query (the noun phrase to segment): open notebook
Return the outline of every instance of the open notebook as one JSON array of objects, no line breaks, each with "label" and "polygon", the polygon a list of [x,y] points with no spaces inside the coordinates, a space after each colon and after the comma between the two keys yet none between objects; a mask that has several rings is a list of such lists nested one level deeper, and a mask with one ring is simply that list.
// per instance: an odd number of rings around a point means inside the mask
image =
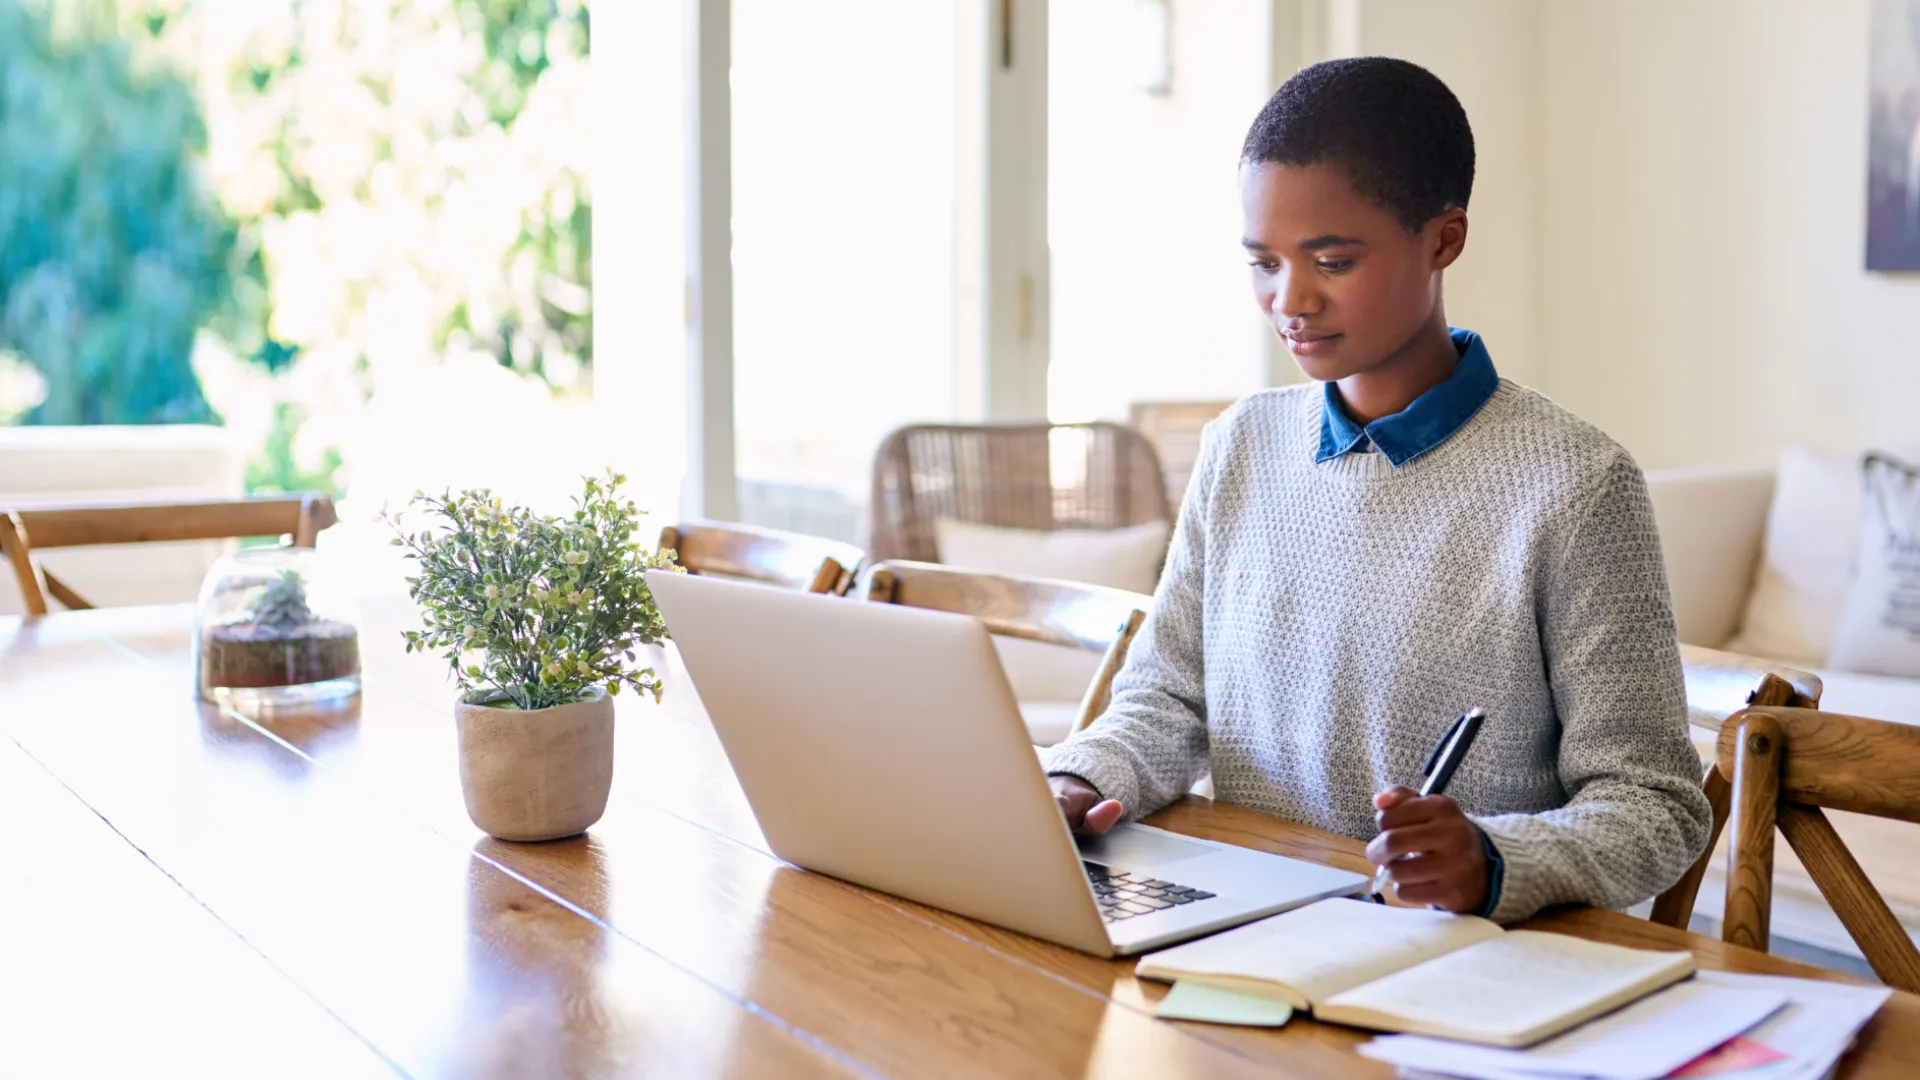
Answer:
[{"label": "open notebook", "polygon": [[1138,976],[1166,981],[1191,980],[1283,1000],[1324,1020],[1380,1030],[1423,1034],[1497,1046],[1520,1047],[1550,1037],[1688,976],[1694,968],[1692,954],[1643,951],[1542,932],[1506,931],[1488,920],[1421,909],[1398,908],[1334,898],[1142,958],[1135,969]]}]

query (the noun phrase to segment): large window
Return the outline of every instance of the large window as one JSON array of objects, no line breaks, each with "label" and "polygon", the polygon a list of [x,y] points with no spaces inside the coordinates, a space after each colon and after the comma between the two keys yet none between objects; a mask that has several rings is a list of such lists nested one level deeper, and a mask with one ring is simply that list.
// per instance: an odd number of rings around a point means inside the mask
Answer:
[{"label": "large window", "polygon": [[[207,497],[301,489],[345,495],[336,545],[416,487],[490,485],[520,497],[551,501],[608,460],[589,410],[594,366],[589,25],[586,0],[429,0],[374,4],[340,0],[0,0],[0,426],[0,500],[42,502]],[[194,559],[165,572],[146,550],[118,557],[80,552],[51,555],[82,593],[106,603],[190,597],[199,580]],[[166,576],[165,595],[142,591]]]},{"label": "large window", "polygon": [[874,448],[888,430],[908,421],[948,419],[955,415],[955,4],[938,0],[861,0],[800,4],[782,0],[733,0],[732,96],[735,427],[741,515],[751,521],[852,538],[859,532]]},{"label": "large window", "polygon": [[[517,497],[552,498],[610,460],[636,475],[644,502],[671,516],[683,463],[703,466],[700,504],[731,488],[745,520],[858,539],[876,444],[895,426],[923,420],[1124,417],[1133,401],[1231,397],[1265,384],[1269,351],[1240,266],[1233,149],[1270,85],[1271,7],[1267,0],[1022,0],[845,0],[607,5],[594,22],[618,68],[589,77],[587,0],[301,0],[0,0],[0,144],[15,148],[0,209],[0,425],[212,424],[238,459],[232,490],[328,489],[367,514],[421,486],[489,484]],[[687,164],[714,184],[716,142],[730,154],[729,215],[685,215]],[[731,342],[704,342],[709,287],[731,291]],[[685,25],[694,13],[731,47],[695,59]],[[731,280],[686,267],[727,251]],[[605,198],[598,230],[590,172]]]}]

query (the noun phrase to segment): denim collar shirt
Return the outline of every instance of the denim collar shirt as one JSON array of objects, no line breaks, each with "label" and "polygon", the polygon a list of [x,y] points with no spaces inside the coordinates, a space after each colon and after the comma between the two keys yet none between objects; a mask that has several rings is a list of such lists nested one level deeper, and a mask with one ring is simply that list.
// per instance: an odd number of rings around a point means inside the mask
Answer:
[{"label": "denim collar shirt", "polygon": [[1325,462],[1355,451],[1378,449],[1396,469],[1433,450],[1462,428],[1495,392],[1500,380],[1481,337],[1470,330],[1450,329],[1450,336],[1460,358],[1449,378],[1424,393],[1402,411],[1361,426],[1346,411],[1335,383],[1326,382],[1321,434],[1315,462]]}]

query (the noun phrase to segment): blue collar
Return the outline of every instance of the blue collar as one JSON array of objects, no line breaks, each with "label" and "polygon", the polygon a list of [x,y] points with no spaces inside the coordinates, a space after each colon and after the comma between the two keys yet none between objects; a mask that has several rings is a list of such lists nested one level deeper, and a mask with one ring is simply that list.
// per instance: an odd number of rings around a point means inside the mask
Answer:
[{"label": "blue collar", "polygon": [[1315,462],[1324,462],[1357,450],[1370,441],[1397,468],[1435,449],[1457,432],[1485,403],[1498,387],[1499,379],[1483,341],[1472,331],[1453,329],[1449,332],[1460,358],[1452,374],[1401,411],[1361,427],[1346,412],[1334,382],[1324,384],[1325,396],[1319,446]]}]

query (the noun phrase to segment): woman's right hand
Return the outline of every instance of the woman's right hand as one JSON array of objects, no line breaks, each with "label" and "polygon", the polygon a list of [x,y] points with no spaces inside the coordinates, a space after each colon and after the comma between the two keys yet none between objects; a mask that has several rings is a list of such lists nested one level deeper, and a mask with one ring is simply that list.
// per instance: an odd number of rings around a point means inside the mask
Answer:
[{"label": "woman's right hand", "polygon": [[1049,782],[1057,804],[1070,829],[1077,834],[1089,836],[1104,834],[1119,822],[1125,811],[1118,801],[1103,798],[1097,790],[1078,777],[1067,775],[1051,775]]}]

